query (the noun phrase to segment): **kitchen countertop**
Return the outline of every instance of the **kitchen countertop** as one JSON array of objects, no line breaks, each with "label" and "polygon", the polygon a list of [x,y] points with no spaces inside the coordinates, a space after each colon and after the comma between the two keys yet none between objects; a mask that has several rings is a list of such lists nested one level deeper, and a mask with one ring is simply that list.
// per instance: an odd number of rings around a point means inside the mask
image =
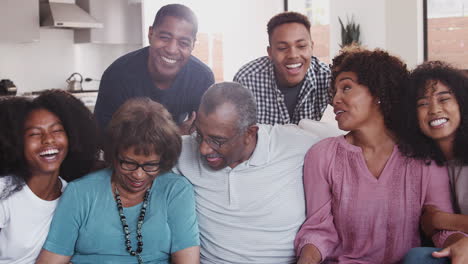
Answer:
[{"label": "kitchen countertop", "polygon": [[[84,90],[80,91],[72,92],[70,94],[79,99],[83,102],[88,109],[92,112],[94,111],[94,107],[96,103],[98,92],[98,90]],[[23,93],[21,96],[29,97],[33,98],[41,94],[44,90],[42,91],[35,91],[27,93]]]},{"label": "kitchen countertop", "polygon": [[[80,90],[82,91],[77,91],[69,92],[73,94],[88,93],[94,93],[100,91],[98,90]],[[42,93],[44,91],[35,91],[30,94],[34,95],[37,95]],[[28,94],[23,94],[26,95]]]},{"label": "kitchen countertop", "polygon": [[70,93],[80,93],[93,92],[97,92],[100,90],[84,90],[80,91],[74,91]]}]

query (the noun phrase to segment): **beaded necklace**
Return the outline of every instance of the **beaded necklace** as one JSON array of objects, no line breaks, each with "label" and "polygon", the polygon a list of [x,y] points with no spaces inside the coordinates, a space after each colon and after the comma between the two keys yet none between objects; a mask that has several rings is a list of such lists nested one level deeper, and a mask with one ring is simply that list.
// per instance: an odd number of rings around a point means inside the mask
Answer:
[{"label": "beaded necklace", "polygon": [[125,236],[125,243],[127,252],[132,256],[136,256],[139,264],[143,264],[143,261],[140,254],[141,254],[143,250],[142,231],[142,227],[147,207],[149,202],[148,199],[151,187],[147,189],[145,193],[143,202],[138,219],[136,232],[137,236],[137,244],[138,246],[136,252],[132,248],[130,238],[130,233],[126,218],[123,211],[123,207],[118,189],[115,186],[115,198],[120,218]]}]

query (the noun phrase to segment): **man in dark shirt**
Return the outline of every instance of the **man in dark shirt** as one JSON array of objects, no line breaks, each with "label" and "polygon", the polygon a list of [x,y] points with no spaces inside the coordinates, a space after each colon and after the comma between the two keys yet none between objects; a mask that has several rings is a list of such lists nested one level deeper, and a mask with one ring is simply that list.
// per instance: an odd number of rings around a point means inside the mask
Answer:
[{"label": "man in dark shirt", "polygon": [[198,108],[201,97],[206,89],[215,82],[212,71],[202,62],[191,55],[195,43],[198,26],[195,14],[186,6],[178,4],[171,4],[163,7],[157,12],[153,25],[149,27],[148,37],[149,41],[149,46],[127,54],[119,58],[107,68],[102,77],[94,113],[101,128],[105,128],[116,110],[128,99],[134,97],[148,97],[164,105],[169,111],[181,129],[182,133],[186,134],[195,118],[195,112]]}]

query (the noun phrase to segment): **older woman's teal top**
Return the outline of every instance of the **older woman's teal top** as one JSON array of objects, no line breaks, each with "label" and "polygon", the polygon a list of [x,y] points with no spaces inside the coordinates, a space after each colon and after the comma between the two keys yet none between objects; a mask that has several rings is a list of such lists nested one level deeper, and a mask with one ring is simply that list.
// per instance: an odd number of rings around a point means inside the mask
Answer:
[{"label": "older woman's teal top", "polygon": [[[111,169],[105,169],[87,175],[70,183],[63,194],[56,210],[44,248],[49,251],[60,255],[73,256],[71,260],[74,264],[87,263],[137,263],[136,257],[130,255],[126,250],[124,233],[111,187]],[[142,228],[143,240],[143,251],[141,255],[144,263],[170,263],[170,255],[175,252],[190,247],[199,245],[199,234],[195,210],[195,203],[192,185],[182,176],[170,172],[157,176],[152,185],[146,214]],[[124,208],[124,212],[130,229],[130,238],[133,250],[137,249],[136,227],[141,207],[141,203],[132,207]]]}]

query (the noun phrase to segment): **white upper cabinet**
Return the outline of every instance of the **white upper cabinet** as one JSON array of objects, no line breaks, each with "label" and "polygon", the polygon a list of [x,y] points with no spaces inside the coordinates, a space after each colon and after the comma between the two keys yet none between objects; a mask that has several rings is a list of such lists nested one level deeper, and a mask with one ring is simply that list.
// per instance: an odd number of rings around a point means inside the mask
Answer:
[{"label": "white upper cabinet", "polygon": [[27,43],[39,41],[40,34],[39,27],[39,0],[0,0],[0,43]]},{"label": "white upper cabinet", "polygon": [[142,12],[141,1],[127,0],[76,0],[76,4],[87,12],[103,24],[103,28],[97,29],[75,29],[74,34],[75,43],[87,43],[110,44],[131,44],[142,45]]}]

